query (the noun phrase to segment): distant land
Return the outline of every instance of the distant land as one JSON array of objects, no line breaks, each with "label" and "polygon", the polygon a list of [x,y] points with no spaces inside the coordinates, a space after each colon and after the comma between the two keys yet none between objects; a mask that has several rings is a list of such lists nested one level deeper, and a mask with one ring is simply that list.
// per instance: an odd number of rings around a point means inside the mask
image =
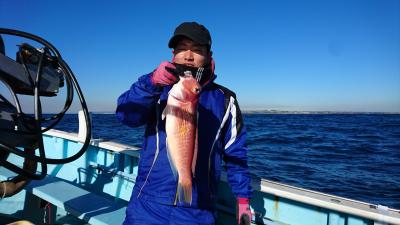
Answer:
[{"label": "distant land", "polygon": [[400,112],[359,112],[353,111],[355,112],[349,111],[300,111],[280,110],[267,109],[263,110],[245,110],[245,109],[241,111],[244,114],[388,114],[399,115],[400,113]]},{"label": "distant land", "polygon": [[[396,115],[400,115],[400,112],[371,112],[343,111],[300,111],[282,110],[266,109],[260,110],[262,109],[253,110],[249,110],[243,109],[242,112],[244,114],[381,114]],[[113,114],[116,112],[102,112],[98,111],[100,112],[92,112],[90,113],[97,114]],[[67,114],[76,114],[72,112],[70,113]]]}]

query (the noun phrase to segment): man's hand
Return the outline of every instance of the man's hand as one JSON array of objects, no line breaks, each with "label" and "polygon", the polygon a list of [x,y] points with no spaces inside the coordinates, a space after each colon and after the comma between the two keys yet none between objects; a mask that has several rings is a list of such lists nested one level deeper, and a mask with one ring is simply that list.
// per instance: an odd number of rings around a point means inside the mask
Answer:
[{"label": "man's hand", "polygon": [[[248,198],[239,198],[241,197],[237,198],[237,223],[241,225],[246,225],[251,223],[252,214],[251,214],[249,202],[250,202]],[[246,217],[247,215],[247,219]]]},{"label": "man's hand", "polygon": [[151,76],[151,81],[153,85],[162,86],[171,85],[177,82],[178,80],[178,75],[176,71],[176,67],[171,63],[166,61],[164,62],[163,62],[154,70],[152,75]]}]

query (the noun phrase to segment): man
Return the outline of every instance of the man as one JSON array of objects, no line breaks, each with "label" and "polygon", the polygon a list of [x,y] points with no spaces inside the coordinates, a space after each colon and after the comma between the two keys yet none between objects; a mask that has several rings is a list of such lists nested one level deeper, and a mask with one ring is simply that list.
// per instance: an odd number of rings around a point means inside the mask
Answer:
[{"label": "man", "polygon": [[[211,49],[211,37],[209,32],[204,26],[194,22],[185,22],[178,26],[169,42],[168,46],[173,49],[173,56],[172,63],[163,61],[153,72],[139,78],[129,89],[119,97],[116,113],[119,120],[126,125],[134,127],[146,124],[145,138],[140,158],[138,175],[126,213],[125,224],[215,224],[216,218],[215,211],[217,196],[217,190],[221,172],[221,160],[225,161],[229,181],[238,204],[237,216],[246,215],[251,216],[249,205],[249,200],[251,192],[250,183],[250,177],[247,164],[247,149],[245,145],[246,133],[243,123],[241,113],[234,93],[222,86],[215,83],[214,66]],[[171,168],[169,157],[167,153],[165,123],[163,112],[167,102],[169,90],[187,70],[191,71],[202,87],[197,106],[197,117],[198,143],[195,173],[192,178],[193,183],[191,203],[177,201],[177,180]]]}]

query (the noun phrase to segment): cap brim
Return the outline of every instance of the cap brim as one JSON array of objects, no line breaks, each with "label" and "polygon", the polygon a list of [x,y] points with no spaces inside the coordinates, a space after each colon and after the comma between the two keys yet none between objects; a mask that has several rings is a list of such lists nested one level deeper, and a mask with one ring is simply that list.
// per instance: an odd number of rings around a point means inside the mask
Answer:
[{"label": "cap brim", "polygon": [[169,49],[170,48],[174,48],[176,45],[179,39],[183,38],[184,37],[188,38],[192,40],[192,38],[191,38],[186,35],[181,34],[177,34],[173,36],[170,40],[168,44]]},{"label": "cap brim", "polygon": [[169,49],[170,48],[174,48],[179,40],[184,37],[189,39],[201,45],[209,46],[208,43],[204,43],[204,39],[203,41],[198,39],[198,38],[192,36],[187,34],[183,34],[177,33],[179,34],[175,34],[170,40],[168,44]]}]

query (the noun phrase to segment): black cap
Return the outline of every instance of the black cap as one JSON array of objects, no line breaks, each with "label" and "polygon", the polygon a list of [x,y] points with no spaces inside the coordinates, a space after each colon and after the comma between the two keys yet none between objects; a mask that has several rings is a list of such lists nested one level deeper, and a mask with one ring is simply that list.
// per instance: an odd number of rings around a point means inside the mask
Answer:
[{"label": "black cap", "polygon": [[176,46],[177,42],[182,36],[186,37],[199,44],[204,45],[208,47],[208,50],[210,50],[212,41],[211,42],[211,37],[209,31],[202,25],[195,22],[185,22],[181,24],[175,29],[175,31],[173,36],[170,40],[168,46],[169,48],[173,48]]}]

